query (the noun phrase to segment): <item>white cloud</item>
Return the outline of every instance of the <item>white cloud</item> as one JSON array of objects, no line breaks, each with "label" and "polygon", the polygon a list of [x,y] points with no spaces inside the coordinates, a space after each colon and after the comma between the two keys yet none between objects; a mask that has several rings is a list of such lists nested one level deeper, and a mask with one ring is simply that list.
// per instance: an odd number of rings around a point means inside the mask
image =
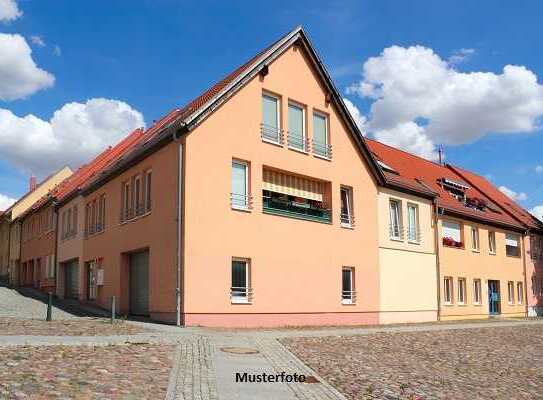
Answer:
[{"label": "white cloud", "polygon": [[406,151],[420,156],[433,161],[437,161],[439,158],[438,152],[433,144],[423,133],[424,129],[415,123],[413,122],[407,122],[405,123],[396,125],[396,126],[389,129],[384,129],[376,131],[374,135],[377,140],[394,147],[400,148]]},{"label": "white cloud", "polygon": [[54,113],[53,117],[48,122],[30,114],[20,118],[7,109],[0,109],[0,159],[6,160],[24,171],[33,173],[41,177],[67,164],[75,168],[90,159],[109,145],[112,145],[134,129],[144,126],[144,120],[142,114],[121,101],[99,98],[95,98],[83,103],[68,103]]},{"label": "white cloud", "polygon": [[53,49],[53,55],[57,56],[61,56],[62,52],[60,47],[57,45],[55,45]]},{"label": "white cloud", "polygon": [[22,16],[23,12],[19,10],[16,0],[0,0],[0,22],[9,22],[13,21]]},{"label": "white cloud", "polygon": [[2,194],[0,194],[0,211],[4,211],[8,208],[14,203],[15,203],[16,199],[10,197]]},{"label": "white cloud", "polygon": [[543,173],[543,165],[537,165],[535,168],[536,173],[540,174]]},{"label": "white cloud", "polygon": [[[363,64],[363,79],[347,88],[347,94],[356,94],[374,100],[371,106],[367,128],[378,137],[380,132],[390,140],[392,136],[406,147],[424,148],[422,153],[434,157],[436,143],[452,145],[470,143],[489,133],[509,133],[532,132],[539,128],[538,120],[543,114],[543,86],[539,85],[535,74],[522,66],[506,65],[501,73],[483,72],[462,73],[456,70],[452,64],[442,59],[430,49],[421,46],[405,47],[393,46],[385,49],[380,56],[370,58]],[[411,139],[397,138],[404,135]]]},{"label": "white cloud", "polygon": [[366,119],[366,118],[354,104],[349,100],[345,98],[343,98],[343,100],[354,121],[357,125],[364,137],[367,134],[365,125],[367,120]]},{"label": "white cloud", "polygon": [[448,59],[449,64],[459,64],[465,61],[474,54],[475,54],[475,49],[469,48],[463,48],[453,52],[453,53]]},{"label": "white cloud", "polygon": [[55,79],[53,75],[42,69],[38,68],[31,56],[32,51],[25,39],[21,36],[17,34],[12,35],[0,33],[0,100],[6,101],[24,98],[40,90],[53,86]]},{"label": "white cloud", "polygon": [[518,192],[518,193],[504,186],[500,186],[498,189],[503,193],[513,200],[516,201],[522,201],[527,200],[528,196],[525,192]]},{"label": "white cloud", "polygon": [[40,47],[45,47],[46,45],[45,41],[44,40],[41,36],[36,35],[32,35],[31,37],[30,35],[30,41],[34,44]]},{"label": "white cloud", "polygon": [[543,221],[543,205],[533,207],[530,211],[530,213],[540,220]]}]

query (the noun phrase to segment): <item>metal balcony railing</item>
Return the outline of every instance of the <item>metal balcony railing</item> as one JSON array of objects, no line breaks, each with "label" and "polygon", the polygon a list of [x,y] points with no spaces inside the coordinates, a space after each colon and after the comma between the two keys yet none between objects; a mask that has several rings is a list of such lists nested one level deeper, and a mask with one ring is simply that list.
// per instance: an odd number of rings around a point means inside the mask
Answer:
[{"label": "metal balcony railing", "polygon": [[254,297],[253,294],[253,289],[248,287],[231,287],[230,290],[230,297],[232,302],[235,303],[250,303],[252,302]]},{"label": "metal balcony railing", "polygon": [[354,217],[351,213],[341,213],[340,216],[340,220],[342,225],[352,227],[354,227],[355,222]]},{"label": "metal balcony railing", "polygon": [[330,159],[332,158],[332,145],[313,140],[312,145],[313,153],[317,155],[325,158]]},{"label": "metal balcony railing", "polygon": [[389,234],[391,239],[398,240],[402,240],[404,239],[404,235],[403,228],[400,226],[393,224],[389,224]]},{"label": "metal balcony railing", "polygon": [[291,148],[305,152],[309,152],[309,140],[301,135],[297,133],[291,132],[289,130],[288,135],[288,146]]},{"label": "metal balcony railing", "polygon": [[321,222],[331,222],[331,213],[329,209],[312,207],[310,204],[304,203],[303,205],[292,201],[282,200],[266,196],[263,196],[263,208],[264,212],[297,218],[299,218]]},{"label": "metal balcony railing", "polygon": [[408,228],[407,231],[407,238],[409,242],[420,243],[422,236],[420,229],[416,228]]},{"label": "metal balcony railing", "polygon": [[230,196],[231,207],[237,209],[242,209],[247,210],[252,208],[252,201],[253,197],[250,195],[231,193]]},{"label": "metal balcony railing", "polygon": [[352,304],[356,303],[356,291],[354,290],[343,290],[342,293],[342,303],[347,304]]},{"label": "metal balcony railing", "polygon": [[264,124],[261,124],[261,137],[263,140],[272,142],[278,144],[282,145],[284,141],[284,135],[282,130],[272,126]]}]

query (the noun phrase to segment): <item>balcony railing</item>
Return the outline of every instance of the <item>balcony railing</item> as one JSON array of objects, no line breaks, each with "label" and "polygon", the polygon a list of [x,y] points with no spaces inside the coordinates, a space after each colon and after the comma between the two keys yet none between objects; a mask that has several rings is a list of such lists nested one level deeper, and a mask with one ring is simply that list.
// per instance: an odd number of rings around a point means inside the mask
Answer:
[{"label": "balcony railing", "polygon": [[231,207],[235,209],[248,210],[252,208],[252,201],[253,197],[250,195],[231,193],[230,196]]},{"label": "balcony railing", "polygon": [[265,141],[271,142],[282,145],[284,141],[284,136],[283,131],[275,127],[264,124],[261,124],[261,138]]},{"label": "balcony railing", "polygon": [[389,234],[391,239],[396,240],[404,240],[404,236],[403,227],[393,224],[389,224]]},{"label": "balcony railing", "polygon": [[252,288],[244,287],[231,287],[230,290],[230,294],[231,302],[234,303],[251,303],[253,300],[253,290]]},{"label": "balcony railing", "polygon": [[345,304],[355,304],[356,302],[356,292],[355,290],[351,290],[349,291],[343,290],[342,293],[342,303]]},{"label": "balcony railing", "polygon": [[309,204],[305,203],[298,203],[293,201],[281,200],[263,195],[263,212],[296,218],[328,223],[331,221],[331,214],[329,209],[326,209],[313,207]]},{"label": "balcony railing", "polygon": [[354,227],[354,216],[350,213],[341,213],[340,215],[340,219],[341,223],[343,226]]},{"label": "balcony railing", "polygon": [[416,243],[420,243],[422,235],[420,229],[416,228],[408,228],[407,231],[407,238],[409,242]]},{"label": "balcony railing", "polygon": [[312,146],[313,152],[314,154],[325,158],[330,159],[332,158],[332,145],[313,140],[312,142]]},{"label": "balcony railing", "polygon": [[309,152],[309,139],[305,138],[299,134],[292,132],[288,132],[288,146],[291,148],[305,152]]}]

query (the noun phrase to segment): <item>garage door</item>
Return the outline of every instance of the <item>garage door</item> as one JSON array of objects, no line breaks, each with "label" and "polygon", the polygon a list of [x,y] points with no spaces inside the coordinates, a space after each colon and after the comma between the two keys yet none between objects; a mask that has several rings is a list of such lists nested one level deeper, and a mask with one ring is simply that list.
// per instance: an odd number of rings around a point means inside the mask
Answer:
[{"label": "garage door", "polygon": [[72,299],[77,299],[79,294],[79,287],[78,276],[79,268],[77,260],[73,261],[65,264],[65,297]]},{"label": "garage door", "polygon": [[149,254],[147,250],[146,252],[136,253],[130,255],[130,313],[134,315],[149,315]]}]

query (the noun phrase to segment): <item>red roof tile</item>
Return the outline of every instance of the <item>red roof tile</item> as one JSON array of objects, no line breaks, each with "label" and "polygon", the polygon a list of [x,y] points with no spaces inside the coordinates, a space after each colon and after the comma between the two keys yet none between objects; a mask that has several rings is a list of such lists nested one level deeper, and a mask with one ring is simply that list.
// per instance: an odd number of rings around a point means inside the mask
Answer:
[{"label": "red roof tile", "polygon": [[[494,200],[478,189],[475,185],[471,185],[463,179],[461,175],[443,165],[427,160],[409,153],[384,144],[374,140],[366,139],[367,144],[372,152],[385,163],[396,171],[401,178],[413,185],[424,184],[438,195],[438,205],[449,212],[470,218],[474,218],[487,222],[500,224],[518,228],[522,228],[521,224],[498,206]],[[441,179],[446,179],[464,184],[469,187],[465,190],[466,198],[477,198],[486,202],[490,206],[483,211],[467,206],[455,198],[439,183]],[[387,173],[384,177],[388,179],[395,174]]]}]

